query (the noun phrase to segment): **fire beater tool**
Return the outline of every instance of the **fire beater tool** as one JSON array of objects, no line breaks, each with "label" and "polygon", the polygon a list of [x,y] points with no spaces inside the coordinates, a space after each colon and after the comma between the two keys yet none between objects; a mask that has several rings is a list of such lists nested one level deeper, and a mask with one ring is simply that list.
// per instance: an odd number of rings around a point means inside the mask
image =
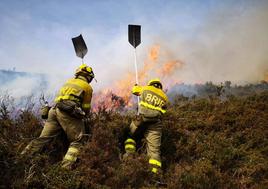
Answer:
[{"label": "fire beater tool", "polygon": [[82,34],[79,35],[79,36],[72,38],[72,40],[76,54],[76,55],[82,59],[82,63],[83,63],[83,59],[86,54],[87,54],[88,50],[85,42],[82,36]]},{"label": "fire beater tool", "polygon": [[[79,35],[79,36],[72,38],[72,40],[74,47],[76,55],[82,59],[82,64],[84,63],[83,59],[87,53],[88,51],[86,44],[83,38],[82,34]],[[85,126],[85,136],[87,136],[87,139],[90,138],[90,133],[91,133],[89,125],[90,125],[90,118],[86,117],[84,119],[83,117],[83,121]],[[97,83],[97,80],[95,78],[94,79]]]},{"label": "fire beater tool", "polygon": [[[72,38],[72,40],[76,54],[76,55],[82,59],[82,64],[84,63],[83,59],[86,54],[87,54],[88,50],[85,42],[81,33],[79,36]],[[96,78],[93,79],[97,82]]]},{"label": "fire beater tool", "polygon": [[[141,26],[139,25],[128,25],[128,40],[130,44],[134,47],[134,60],[135,68],[136,80],[136,84],[140,83],[138,81],[138,74],[137,61],[137,57],[136,48],[141,42]],[[138,101],[138,105],[139,103],[139,96],[137,97]],[[139,115],[139,110],[138,113]]]}]

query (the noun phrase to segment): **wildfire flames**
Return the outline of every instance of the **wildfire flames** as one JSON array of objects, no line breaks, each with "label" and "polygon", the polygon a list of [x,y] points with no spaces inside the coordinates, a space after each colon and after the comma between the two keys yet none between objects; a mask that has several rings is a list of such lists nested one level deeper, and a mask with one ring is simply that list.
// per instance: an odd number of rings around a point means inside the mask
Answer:
[{"label": "wildfire flames", "polygon": [[265,79],[264,79],[267,83],[268,81],[268,70],[265,75]]},{"label": "wildfire flames", "polygon": [[[175,71],[182,68],[184,64],[181,60],[170,60],[169,57],[165,57],[165,53],[163,53],[163,58],[160,49],[160,45],[155,45],[150,48],[148,55],[138,73],[139,80],[139,84],[144,85],[149,80],[153,78],[160,78],[160,80],[164,81],[164,87],[171,86],[177,83],[181,81],[174,75]],[[134,84],[135,78],[135,73],[133,69],[133,72],[129,72],[124,75],[121,80],[116,81],[112,84],[110,88],[104,89],[98,93],[94,94],[93,105],[93,112],[101,109],[112,110],[122,110],[126,107],[133,107],[134,103],[131,92],[131,90]],[[168,84],[165,80],[169,80]]]},{"label": "wildfire flames", "polygon": [[167,75],[171,74],[177,69],[182,67],[183,65],[183,63],[178,60],[171,60],[173,61],[166,62],[162,67],[162,68],[157,71],[159,74],[160,75],[163,77],[167,76]]}]

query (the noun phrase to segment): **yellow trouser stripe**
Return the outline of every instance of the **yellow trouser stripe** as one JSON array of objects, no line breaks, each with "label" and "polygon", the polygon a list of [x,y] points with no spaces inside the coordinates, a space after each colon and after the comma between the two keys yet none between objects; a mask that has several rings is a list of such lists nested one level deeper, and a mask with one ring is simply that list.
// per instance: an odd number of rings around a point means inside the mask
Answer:
[{"label": "yellow trouser stripe", "polygon": [[125,144],[125,149],[134,149],[135,151],[136,147],[135,146],[131,144],[127,144],[126,146]]},{"label": "yellow trouser stripe", "polygon": [[135,140],[134,140],[130,138],[128,138],[125,142],[125,144],[129,143],[133,143],[136,144]]},{"label": "yellow trouser stripe", "polygon": [[92,106],[89,104],[83,104],[82,107],[85,108],[90,108]]},{"label": "yellow trouser stripe", "polygon": [[66,154],[64,158],[66,160],[74,162],[76,161],[77,157],[67,154]]},{"label": "yellow trouser stripe", "polygon": [[149,162],[149,164],[156,165],[159,167],[161,167],[161,162],[157,160],[153,159],[150,159]]},{"label": "yellow trouser stripe", "polygon": [[140,104],[141,105],[148,108],[160,111],[160,112],[164,113],[167,111],[162,109],[163,108],[152,106],[154,105],[149,104],[145,102],[141,101]]},{"label": "yellow trouser stripe", "polygon": [[157,173],[158,171],[158,169],[156,168],[152,168],[152,170],[150,170],[154,173]]},{"label": "yellow trouser stripe", "polygon": [[78,154],[79,153],[79,149],[74,147],[69,147],[69,148],[67,153],[71,152],[70,153]]}]

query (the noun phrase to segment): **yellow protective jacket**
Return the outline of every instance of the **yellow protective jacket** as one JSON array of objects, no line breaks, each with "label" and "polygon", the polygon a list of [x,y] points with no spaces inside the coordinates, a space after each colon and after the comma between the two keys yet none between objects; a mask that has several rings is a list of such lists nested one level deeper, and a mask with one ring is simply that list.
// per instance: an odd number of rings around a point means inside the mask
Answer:
[{"label": "yellow protective jacket", "polygon": [[71,100],[77,102],[85,112],[88,112],[89,111],[91,106],[91,102],[93,90],[89,83],[88,83],[84,77],[80,77],[78,78],[74,78],[67,81],[60,90],[55,100],[56,103],[62,100]]},{"label": "yellow protective jacket", "polygon": [[166,95],[163,91],[163,90],[157,88],[153,86],[134,86],[132,90],[132,93],[135,95],[140,96],[139,111],[139,112],[147,117],[156,117],[160,116],[166,112],[166,110],[168,99]]}]

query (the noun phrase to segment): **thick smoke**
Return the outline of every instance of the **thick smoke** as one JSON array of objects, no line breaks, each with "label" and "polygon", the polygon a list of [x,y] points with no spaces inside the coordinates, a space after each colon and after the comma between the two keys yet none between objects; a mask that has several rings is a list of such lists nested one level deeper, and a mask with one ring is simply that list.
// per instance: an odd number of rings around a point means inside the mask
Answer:
[{"label": "thick smoke", "polygon": [[[169,88],[173,85],[169,81],[180,82],[190,84],[203,83],[210,81],[217,83],[223,82],[228,80],[235,84],[240,84],[255,83],[267,79],[268,67],[268,39],[267,35],[268,31],[267,19],[268,21],[267,3],[257,5],[253,3],[239,6],[239,3],[232,6],[220,6],[216,9],[209,9],[207,13],[203,15],[202,22],[194,27],[188,28],[184,31],[179,30],[180,26],[176,26],[176,18],[166,15],[165,19],[160,18],[158,22],[149,22],[145,19],[139,19],[143,26],[142,31],[142,44],[137,48],[139,68],[143,68],[151,48],[155,46],[159,46],[159,50],[158,65],[168,61],[180,61],[184,65],[176,67],[176,71],[164,79]],[[126,32],[119,35],[117,40],[108,45],[110,49],[104,48],[104,52],[112,56],[107,56],[100,66],[103,70],[103,64],[106,64],[105,71],[99,71],[107,73],[100,76],[100,81],[113,86],[113,81],[117,81],[123,78],[126,72],[130,72],[134,73],[134,61],[133,52],[129,44],[126,44]],[[148,75],[152,77],[161,76],[157,71]],[[163,26],[157,32],[155,26]],[[175,12],[170,12],[169,15],[176,14]],[[114,75],[108,73],[118,73]],[[115,49],[111,49],[114,45]],[[132,81],[135,82],[135,77]],[[97,57],[102,61],[100,57]]]},{"label": "thick smoke", "polygon": [[245,8],[241,7],[230,7],[217,10],[208,13],[202,24],[195,28],[194,35],[187,38],[182,38],[180,33],[169,34],[166,38],[160,37],[159,42],[162,48],[170,51],[170,57],[176,59],[181,59],[185,64],[182,68],[177,70],[177,76],[182,82],[189,83],[202,83],[209,81],[218,83],[229,79],[232,83],[241,84],[256,82],[264,80],[268,70],[268,39],[267,34],[268,30],[268,26],[267,22],[268,18],[267,5],[262,7],[250,7]]},{"label": "thick smoke", "polygon": [[[176,66],[172,74],[165,76],[161,75],[165,69],[149,73],[148,77],[162,77],[167,88],[172,87],[176,82],[189,84],[202,83],[209,81],[219,83],[228,80],[235,84],[254,83],[267,78],[268,68],[268,23],[268,3],[251,3],[241,4],[237,3],[232,6],[230,4],[208,9],[201,15],[199,19],[193,18],[196,14],[192,15],[191,9],[179,10],[166,6],[158,16],[154,15],[155,20],[149,20],[153,17],[136,15],[132,20],[124,20],[118,30],[112,29],[113,35],[104,32],[102,28],[94,28],[85,26],[81,28],[72,28],[60,23],[53,22],[50,27],[37,29],[26,42],[17,39],[26,35],[28,31],[26,27],[33,27],[31,15],[19,13],[14,17],[6,16],[1,17],[7,25],[12,36],[9,38],[14,40],[9,43],[3,38],[4,34],[0,36],[15,55],[10,57],[5,49],[0,50],[1,62],[5,64],[2,68],[7,69],[11,61],[19,71],[46,73],[48,85],[45,92],[54,95],[66,79],[72,77],[75,68],[81,63],[75,56],[70,38],[82,33],[85,39],[89,49],[85,62],[94,68],[98,82],[91,83],[96,92],[108,88],[117,88],[116,83],[124,78],[127,73],[134,73],[134,54],[133,49],[127,41],[127,23],[142,24],[142,44],[137,48],[138,62],[138,68],[143,68],[152,47],[159,46],[159,55],[157,63],[162,66],[167,62],[181,62],[180,66]],[[27,78],[27,81],[22,78],[1,86],[1,91],[11,89],[18,97],[37,93],[36,86],[38,82],[34,79]],[[186,20],[179,23],[180,18]],[[132,85],[136,82],[134,76]],[[37,39],[41,39],[39,44]]]}]

